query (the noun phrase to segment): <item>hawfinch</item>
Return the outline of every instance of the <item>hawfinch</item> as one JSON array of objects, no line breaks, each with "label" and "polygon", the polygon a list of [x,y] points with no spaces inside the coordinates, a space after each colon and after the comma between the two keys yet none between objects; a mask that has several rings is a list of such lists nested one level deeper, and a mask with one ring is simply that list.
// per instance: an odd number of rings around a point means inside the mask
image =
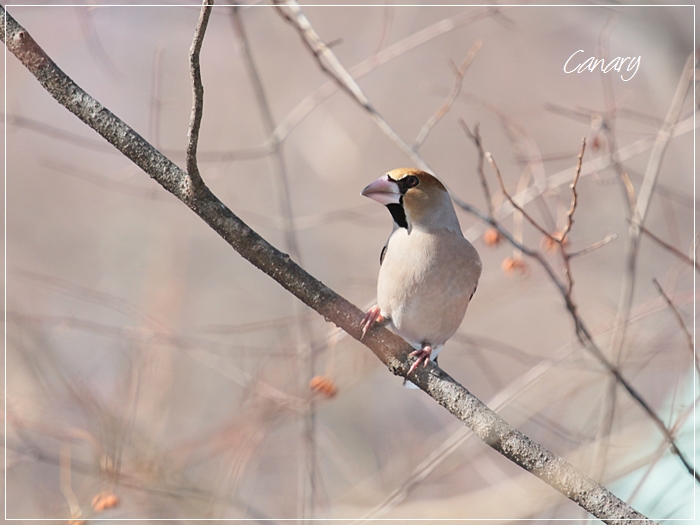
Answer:
[{"label": "hawfinch", "polygon": [[[417,349],[409,355],[418,357],[407,373],[412,373],[422,362],[425,367],[429,359],[437,363],[437,357],[446,341],[456,332],[462,321],[471,298],[476,290],[482,267],[480,257],[471,243],[464,238],[453,205],[446,189],[437,178],[421,170],[399,167],[364,188],[361,194],[386,206],[393,217],[394,228],[380,255],[380,268],[377,287],[377,304],[369,309],[362,322],[363,336],[376,323],[385,325]],[[409,382],[407,386],[416,386]]]}]

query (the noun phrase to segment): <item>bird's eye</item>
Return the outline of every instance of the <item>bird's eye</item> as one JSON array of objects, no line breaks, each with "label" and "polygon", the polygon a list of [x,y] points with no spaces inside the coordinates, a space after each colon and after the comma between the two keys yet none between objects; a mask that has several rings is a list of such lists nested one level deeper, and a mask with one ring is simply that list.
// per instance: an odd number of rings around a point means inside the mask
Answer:
[{"label": "bird's eye", "polygon": [[417,186],[419,183],[419,178],[413,175],[409,176],[405,178],[405,183],[406,187],[411,188]]}]

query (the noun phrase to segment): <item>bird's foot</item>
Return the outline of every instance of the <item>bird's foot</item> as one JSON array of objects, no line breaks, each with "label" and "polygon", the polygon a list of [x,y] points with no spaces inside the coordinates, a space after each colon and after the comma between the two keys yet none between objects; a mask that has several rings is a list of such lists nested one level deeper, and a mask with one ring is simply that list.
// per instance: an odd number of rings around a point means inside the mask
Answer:
[{"label": "bird's foot", "polygon": [[362,329],[362,334],[360,340],[362,340],[366,334],[372,327],[376,323],[384,323],[384,319],[380,312],[380,308],[377,304],[368,310],[361,322],[360,326]]},{"label": "bird's foot", "polygon": [[431,357],[432,352],[432,348],[430,344],[423,344],[422,348],[414,351],[409,354],[409,357],[417,357],[416,361],[412,365],[407,375],[409,375],[415,371],[420,365],[422,362],[424,367],[426,366]]}]

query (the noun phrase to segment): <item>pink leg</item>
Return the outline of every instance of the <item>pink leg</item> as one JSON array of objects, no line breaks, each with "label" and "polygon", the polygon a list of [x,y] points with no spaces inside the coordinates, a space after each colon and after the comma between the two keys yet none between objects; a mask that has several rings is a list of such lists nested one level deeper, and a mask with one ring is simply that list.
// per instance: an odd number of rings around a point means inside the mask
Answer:
[{"label": "pink leg", "polygon": [[361,322],[360,326],[362,329],[362,335],[360,339],[362,340],[366,334],[371,328],[375,323],[383,323],[384,319],[380,312],[380,309],[377,304],[368,310]]},{"label": "pink leg", "polygon": [[422,362],[424,367],[425,367],[430,359],[432,353],[432,349],[431,345],[426,343],[420,350],[416,350],[410,353],[409,357],[417,356],[417,360],[413,363],[408,373],[409,375],[416,370]]}]

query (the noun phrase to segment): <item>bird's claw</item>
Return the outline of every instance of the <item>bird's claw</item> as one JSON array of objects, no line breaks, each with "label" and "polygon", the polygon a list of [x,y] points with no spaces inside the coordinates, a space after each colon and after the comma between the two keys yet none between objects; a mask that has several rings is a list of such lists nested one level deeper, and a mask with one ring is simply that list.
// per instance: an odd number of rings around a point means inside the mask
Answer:
[{"label": "bird's claw", "polygon": [[362,334],[359,340],[362,340],[371,327],[376,323],[383,323],[384,319],[380,312],[381,312],[379,306],[375,305],[369,309],[361,321],[360,326],[362,330]]},{"label": "bird's claw", "polygon": [[417,357],[416,361],[412,365],[407,375],[409,375],[415,371],[420,365],[422,362],[424,367],[426,366],[431,357],[432,351],[432,347],[426,343],[421,349],[413,351],[409,355],[409,357]]}]

